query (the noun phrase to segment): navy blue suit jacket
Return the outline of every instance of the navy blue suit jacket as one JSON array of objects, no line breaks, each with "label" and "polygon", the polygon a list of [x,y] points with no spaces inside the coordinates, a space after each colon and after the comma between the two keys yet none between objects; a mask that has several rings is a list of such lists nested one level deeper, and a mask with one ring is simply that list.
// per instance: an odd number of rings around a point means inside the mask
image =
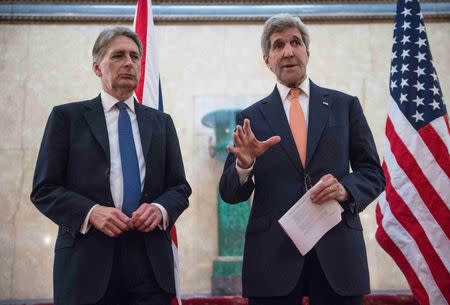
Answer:
[{"label": "navy blue suit jacket", "polygon": [[235,165],[235,157],[229,153],[220,182],[220,194],[227,203],[235,203],[247,200],[254,191],[254,197],[246,233],[242,278],[243,282],[243,295],[249,297],[264,297],[285,295],[292,291],[299,279],[304,261],[303,257],[279,225],[278,220],[306,191],[305,183],[308,175],[313,186],[324,174],[331,173],[348,191],[352,199],[341,204],[344,208],[343,219],[340,223],[324,235],[314,248],[327,279],[337,293],[343,295],[360,295],[370,292],[368,265],[359,214],[384,189],[385,181],[372,135],[359,102],[357,98],[337,91],[320,87],[311,82],[310,88],[309,117],[306,164],[304,169],[301,163],[281,100],[279,93],[276,87],[269,96],[254,104],[237,115],[237,124],[241,124],[245,118],[249,118],[254,135],[261,141],[275,135],[281,136],[281,142],[273,146],[257,159],[250,177],[245,184],[240,185]]},{"label": "navy blue suit jacket", "polygon": [[[37,161],[31,196],[32,201],[40,211],[59,226],[55,249],[54,274],[54,294],[55,304],[85,304],[94,303],[100,299],[105,292],[110,276],[113,260],[114,240],[92,226],[86,235],[79,233],[82,224],[90,209],[96,204],[114,207],[113,200],[110,189],[110,153],[108,136],[104,112],[100,96],[91,100],[56,106],[51,113],[46,126]],[[171,225],[188,206],[188,198],[191,193],[190,187],[185,178],[183,163],[175,128],[169,115],[163,113],[135,102],[135,108],[146,167],[146,175],[142,195],[140,202],[157,202],[167,210]],[[145,234],[147,253],[160,287],[170,293],[175,293],[172,249],[169,229],[165,231],[157,229]]]}]

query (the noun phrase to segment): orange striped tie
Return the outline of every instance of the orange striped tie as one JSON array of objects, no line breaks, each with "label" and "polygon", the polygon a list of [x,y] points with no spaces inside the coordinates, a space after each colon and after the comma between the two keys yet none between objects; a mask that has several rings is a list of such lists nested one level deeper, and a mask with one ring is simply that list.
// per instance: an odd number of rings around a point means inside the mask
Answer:
[{"label": "orange striped tie", "polygon": [[304,114],[298,98],[301,92],[300,88],[290,88],[291,104],[289,114],[291,131],[302,163],[303,167],[305,167],[306,154],[307,138],[307,132]]}]

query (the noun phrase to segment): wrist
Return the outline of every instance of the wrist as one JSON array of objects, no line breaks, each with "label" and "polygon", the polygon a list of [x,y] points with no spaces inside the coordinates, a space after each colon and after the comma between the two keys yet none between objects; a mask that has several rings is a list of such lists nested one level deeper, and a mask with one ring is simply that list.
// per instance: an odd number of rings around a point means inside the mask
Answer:
[{"label": "wrist", "polygon": [[248,169],[249,168],[253,165],[254,161],[253,157],[252,159],[247,160],[243,160],[239,159],[237,160],[237,164],[240,168],[244,169]]}]

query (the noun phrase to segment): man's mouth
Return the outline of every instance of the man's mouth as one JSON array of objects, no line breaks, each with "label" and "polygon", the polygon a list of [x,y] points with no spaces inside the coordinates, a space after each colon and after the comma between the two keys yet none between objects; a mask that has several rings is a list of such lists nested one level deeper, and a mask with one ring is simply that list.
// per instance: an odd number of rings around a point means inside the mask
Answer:
[{"label": "man's mouth", "polygon": [[120,74],[120,77],[123,78],[132,78],[130,79],[134,78],[134,75],[132,74]]},{"label": "man's mouth", "polygon": [[294,64],[286,64],[281,66],[284,68],[292,68],[298,66]]}]

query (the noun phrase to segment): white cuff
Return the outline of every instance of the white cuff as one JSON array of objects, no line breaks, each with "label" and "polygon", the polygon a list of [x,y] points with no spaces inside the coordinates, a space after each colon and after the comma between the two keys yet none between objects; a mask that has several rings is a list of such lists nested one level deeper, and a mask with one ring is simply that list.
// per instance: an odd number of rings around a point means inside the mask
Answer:
[{"label": "white cuff", "polygon": [[167,211],[163,206],[157,203],[151,203],[151,205],[153,205],[159,208],[162,214],[162,220],[160,224],[157,226],[162,230],[166,230],[169,224],[169,219]]},{"label": "white cuff", "polygon": [[91,224],[89,223],[89,219],[92,212],[95,207],[99,205],[97,204],[95,204],[89,211],[80,229],[80,233],[82,234],[86,234],[89,230],[91,228]]},{"label": "white cuff", "polygon": [[249,177],[251,172],[253,169],[256,160],[253,160],[253,162],[251,166],[247,169],[244,169],[238,166],[238,163],[236,158],[236,168],[239,178],[240,184],[242,185],[247,182],[248,178]]}]

